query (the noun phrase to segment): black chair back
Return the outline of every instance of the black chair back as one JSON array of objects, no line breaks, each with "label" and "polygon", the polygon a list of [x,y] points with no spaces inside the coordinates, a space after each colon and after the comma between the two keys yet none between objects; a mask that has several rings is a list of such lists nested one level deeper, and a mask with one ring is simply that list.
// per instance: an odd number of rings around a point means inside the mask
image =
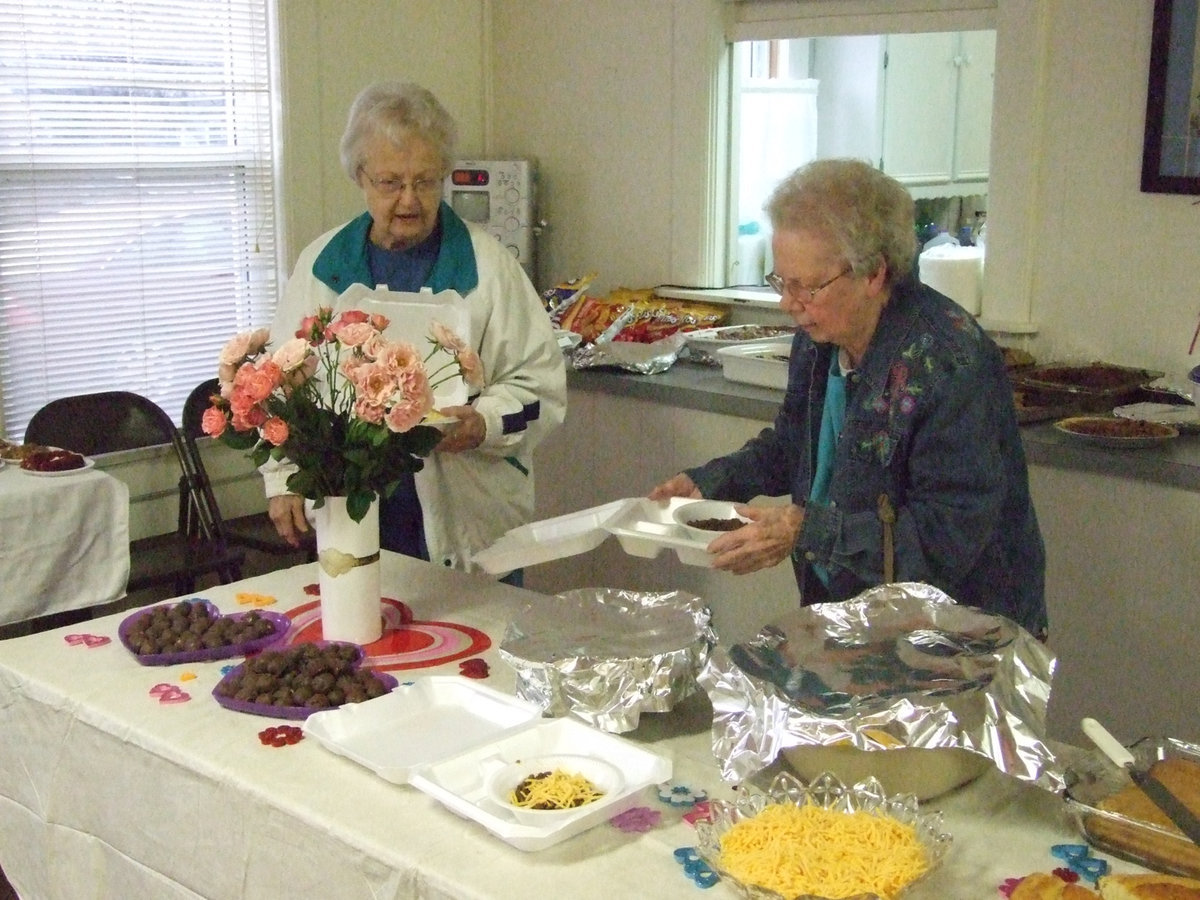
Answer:
[{"label": "black chair back", "polygon": [[211,399],[220,390],[218,378],[211,378],[200,383],[189,395],[183,407],[181,433],[185,451],[190,457],[190,464],[198,479],[198,485],[218,532],[232,543],[278,556],[287,556],[302,552],[308,561],[316,560],[315,539],[311,531],[301,535],[301,548],[293,547],[279,536],[266,513],[257,513],[226,520],[221,513],[196,440],[203,437],[202,421],[205,410],[211,406]]},{"label": "black chair back", "polygon": [[111,391],[58,398],[46,404],[30,419],[24,438],[26,442],[58,447],[90,456],[157,446],[169,446],[179,468],[180,509],[177,533],[132,541],[129,591],[173,581],[179,594],[189,592],[198,575],[215,572],[224,583],[240,579],[244,552],[227,546],[206,495],[205,489],[179,430],[165,411],[150,399],[130,391]]}]

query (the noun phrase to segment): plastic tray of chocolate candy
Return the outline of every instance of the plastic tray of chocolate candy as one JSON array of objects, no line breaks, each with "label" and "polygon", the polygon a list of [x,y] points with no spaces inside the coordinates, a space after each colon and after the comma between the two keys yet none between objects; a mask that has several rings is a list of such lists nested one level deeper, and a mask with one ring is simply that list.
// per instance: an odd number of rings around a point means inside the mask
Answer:
[{"label": "plastic tray of chocolate candy", "polygon": [[394,689],[399,682],[393,675],[362,666],[365,652],[361,646],[352,643],[319,641],[299,644],[287,648],[264,650],[228,672],[214,688],[213,696],[220,705],[230,710],[275,718],[304,719],[315,712],[381,697]]},{"label": "plastic tray of chocolate candy", "polygon": [[144,665],[169,665],[181,663],[211,661],[254,653],[268,647],[288,632],[291,622],[285,615],[257,610],[225,615],[210,601],[194,598],[137,610],[125,618],[118,627],[118,639]]}]

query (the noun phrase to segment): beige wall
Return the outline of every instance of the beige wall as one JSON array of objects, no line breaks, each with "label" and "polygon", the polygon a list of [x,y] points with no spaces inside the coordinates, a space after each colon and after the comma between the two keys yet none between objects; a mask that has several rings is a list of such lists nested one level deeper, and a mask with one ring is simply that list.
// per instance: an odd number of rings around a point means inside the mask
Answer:
[{"label": "beige wall", "polygon": [[[536,156],[541,166],[542,215],[550,225],[542,240],[539,286],[594,270],[601,273],[597,288],[699,282],[711,247],[708,191],[712,122],[720,116],[715,85],[722,30],[719,0],[280,0],[285,180],[282,196],[288,269],[303,244],[361,208],[355,189],[339,171],[336,150],[347,105],[361,85],[379,77],[412,78],[431,86],[460,120],[463,153]],[[997,0],[999,31],[989,293],[1007,321],[1016,307],[1039,326],[1031,347],[1040,358],[1098,358],[1161,369],[1180,379],[1195,362],[1186,352],[1200,307],[1193,271],[1199,216],[1188,197],[1140,193],[1139,180],[1152,0],[1086,0],[1087,15],[1080,15],[1080,0]]]},{"label": "beige wall", "polygon": [[285,252],[281,265],[288,274],[300,249],[320,234],[363,211],[361,194],[341,170],[337,149],[351,101],[364,86],[378,80],[413,80],[431,89],[458,120],[461,150],[464,154],[476,154],[484,149],[489,42],[485,40],[488,4],[483,0],[278,0],[281,100],[280,131],[283,150],[283,185],[280,197]]}]

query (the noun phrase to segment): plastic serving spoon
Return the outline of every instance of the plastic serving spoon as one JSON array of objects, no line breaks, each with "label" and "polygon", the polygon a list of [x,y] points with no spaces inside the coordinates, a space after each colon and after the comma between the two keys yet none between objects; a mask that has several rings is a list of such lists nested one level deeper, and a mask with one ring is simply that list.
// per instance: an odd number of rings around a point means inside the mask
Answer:
[{"label": "plastic serving spoon", "polygon": [[1200,821],[1165,785],[1150,774],[1146,768],[1138,765],[1133,754],[1097,721],[1091,718],[1084,718],[1081,722],[1082,731],[1115,765],[1126,770],[1135,784],[1175,823],[1192,842],[1200,846]]}]

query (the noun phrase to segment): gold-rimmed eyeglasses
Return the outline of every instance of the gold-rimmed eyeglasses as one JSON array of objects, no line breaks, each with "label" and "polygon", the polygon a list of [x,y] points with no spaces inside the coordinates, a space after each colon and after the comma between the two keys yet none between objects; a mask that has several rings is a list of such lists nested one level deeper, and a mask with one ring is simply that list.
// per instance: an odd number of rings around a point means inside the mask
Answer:
[{"label": "gold-rimmed eyeglasses", "polygon": [[400,179],[390,178],[376,178],[369,175],[364,172],[364,176],[378,194],[385,197],[397,197],[404,193],[409,188],[416,195],[425,199],[441,192],[442,184],[441,178],[425,177],[415,178],[410,183]]},{"label": "gold-rimmed eyeglasses", "polygon": [[781,297],[791,295],[807,303],[815,302],[818,294],[839,279],[852,272],[852,267],[847,265],[843,270],[819,285],[810,288],[800,284],[798,279],[785,279],[773,271],[765,276],[766,283]]}]

